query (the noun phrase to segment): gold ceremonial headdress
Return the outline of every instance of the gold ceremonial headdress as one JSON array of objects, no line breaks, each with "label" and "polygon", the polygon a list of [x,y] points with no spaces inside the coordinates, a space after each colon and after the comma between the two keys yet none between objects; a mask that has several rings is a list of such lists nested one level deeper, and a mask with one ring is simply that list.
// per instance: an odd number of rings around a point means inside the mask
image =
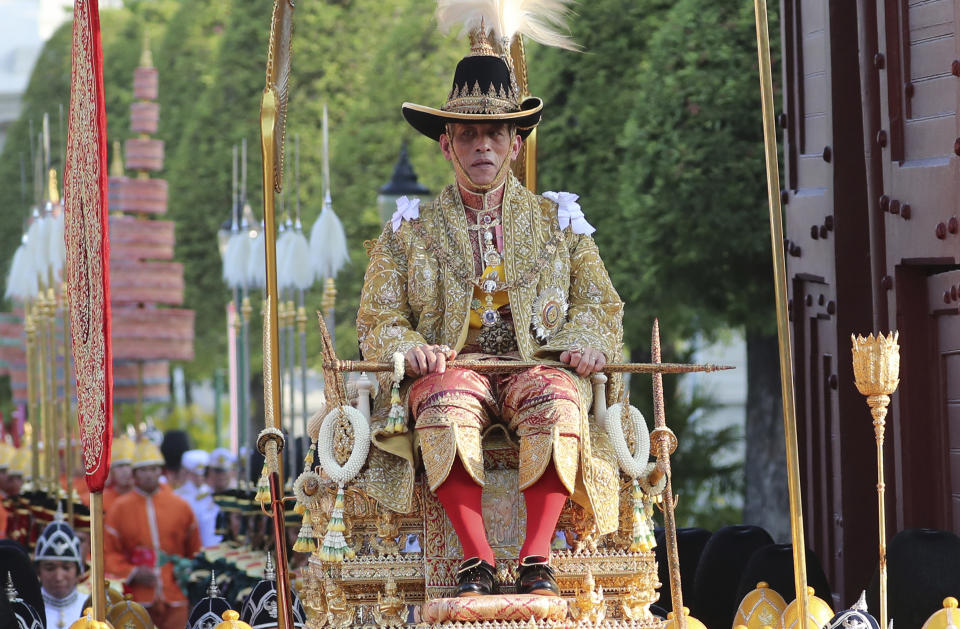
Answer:
[{"label": "gold ceremonial headdress", "polygon": [[144,467],[156,465],[163,466],[165,462],[159,448],[154,443],[147,439],[142,439],[136,444],[132,464],[132,469],[138,469]]},{"label": "gold ceremonial headdress", "polygon": [[114,439],[112,446],[111,465],[129,465],[133,462],[136,446],[133,440],[125,434],[122,434]]},{"label": "gold ceremonial headdress", "polygon": [[522,97],[510,51],[514,39],[525,35],[543,44],[571,49],[577,48],[570,38],[557,31],[565,29],[564,20],[568,0],[553,0],[549,2],[534,2],[526,0],[439,0],[436,16],[441,31],[448,31],[453,25],[462,24],[464,33],[470,34],[471,52],[458,63],[446,102],[439,109],[407,102],[402,105],[402,114],[409,124],[431,139],[439,140],[449,122],[509,122],[515,125],[520,136],[525,138],[540,123],[543,101],[535,96]]}]

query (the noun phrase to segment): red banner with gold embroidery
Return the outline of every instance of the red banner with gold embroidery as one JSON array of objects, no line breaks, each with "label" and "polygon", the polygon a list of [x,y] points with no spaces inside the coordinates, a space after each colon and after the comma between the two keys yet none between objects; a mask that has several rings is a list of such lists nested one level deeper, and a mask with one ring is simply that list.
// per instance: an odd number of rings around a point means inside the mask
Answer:
[{"label": "red banner with gold embroidery", "polygon": [[77,382],[78,417],[86,483],[91,492],[102,492],[108,475],[112,437],[112,369],[107,190],[107,130],[103,81],[102,48],[97,0],[76,0],[74,6],[71,91],[70,98],[66,162],[64,172],[65,241],[66,247],[65,280],[70,309],[71,336]]}]

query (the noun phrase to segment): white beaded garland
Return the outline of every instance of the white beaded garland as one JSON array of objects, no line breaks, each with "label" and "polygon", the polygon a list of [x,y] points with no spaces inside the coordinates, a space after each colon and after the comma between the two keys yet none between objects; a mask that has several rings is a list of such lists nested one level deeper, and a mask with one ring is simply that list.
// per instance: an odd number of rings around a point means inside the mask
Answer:
[{"label": "white beaded garland", "polygon": [[[622,403],[617,403],[607,408],[607,415],[606,430],[616,453],[621,470],[628,476],[635,479],[644,478],[654,469],[655,463],[649,461],[650,452],[649,433],[642,413],[632,405],[628,407],[628,413],[624,413]],[[631,453],[625,438],[622,424],[624,420],[630,421],[633,425],[636,442],[636,453]]]},{"label": "white beaded garland", "polygon": [[[335,482],[339,484],[345,484],[356,476],[366,461],[370,445],[370,431],[368,422],[364,415],[356,409],[347,405],[343,405],[330,411],[324,418],[319,431],[317,446],[317,455],[319,463],[324,472]],[[333,449],[333,433],[337,420],[343,415],[350,421],[354,434],[352,450],[349,458],[344,465],[340,466],[336,460]]]}]

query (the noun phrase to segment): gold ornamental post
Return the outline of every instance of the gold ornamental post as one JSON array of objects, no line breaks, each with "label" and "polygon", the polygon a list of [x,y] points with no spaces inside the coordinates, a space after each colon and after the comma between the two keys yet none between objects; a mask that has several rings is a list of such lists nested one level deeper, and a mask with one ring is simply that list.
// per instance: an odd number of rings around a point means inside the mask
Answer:
[{"label": "gold ornamental post", "polygon": [[[667,548],[668,570],[671,589],[671,600],[676,629],[687,629],[687,616],[683,606],[678,545],[676,532],[675,503],[672,487],[672,476],[670,456],[676,449],[678,444],[675,434],[666,426],[662,374],[656,371],[653,375],[653,405],[655,429],[651,433],[651,450],[655,453],[658,466],[666,478],[665,488],[662,494],[663,498],[664,530]],[[661,346],[658,319],[655,318],[652,332],[651,361],[656,364],[661,362]]]},{"label": "gold ornamental post", "polygon": [[798,616],[807,624],[808,604],[807,581],[797,438],[792,363],[793,352],[789,326],[785,261],[783,251],[783,222],[780,203],[780,191],[770,53],[766,0],[754,0],[760,83],[770,229],[773,261],[782,397],[787,463],[795,590],[798,603]]},{"label": "gold ornamental post", "polygon": [[867,337],[851,335],[853,363],[856,387],[867,399],[873,421],[877,454],[877,482],[878,504],[880,609],[880,629],[887,627],[887,576],[886,553],[884,465],[883,451],[885,420],[890,399],[899,384],[899,367],[900,359],[898,339],[899,332],[891,332],[885,337],[878,333],[876,339],[872,333]]},{"label": "gold ornamental post", "polygon": [[[266,298],[263,337],[263,362],[266,429],[261,433],[257,444],[267,462],[263,475],[268,476],[272,506],[283,499],[283,486],[282,468],[278,463],[278,456],[284,445],[282,430],[282,398],[279,357],[279,327],[275,204],[274,193],[282,192],[282,177],[284,169],[284,145],[290,70],[294,4],[291,0],[274,0],[267,59],[265,86],[261,102],[260,118],[263,165],[264,233],[266,276]],[[275,542],[277,564],[278,624],[279,629],[293,629],[292,605],[281,520],[273,525],[278,532]]]}]

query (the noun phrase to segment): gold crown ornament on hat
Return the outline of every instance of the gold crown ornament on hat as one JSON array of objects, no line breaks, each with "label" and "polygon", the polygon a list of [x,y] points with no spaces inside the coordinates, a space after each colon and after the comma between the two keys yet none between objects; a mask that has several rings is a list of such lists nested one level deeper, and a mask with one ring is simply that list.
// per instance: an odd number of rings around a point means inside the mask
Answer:
[{"label": "gold crown ornament on hat", "polygon": [[462,27],[462,34],[469,34],[471,50],[457,65],[451,89],[445,102],[439,109],[407,102],[402,105],[403,117],[418,131],[437,141],[450,123],[508,122],[516,126],[518,135],[525,138],[540,122],[543,103],[540,98],[523,95],[510,49],[515,41],[521,41],[524,35],[544,45],[576,50],[577,46],[569,36],[563,33],[570,0],[439,0],[436,15],[440,31],[445,32],[458,25]]},{"label": "gold crown ornament on hat", "polygon": [[127,434],[121,434],[113,440],[111,448],[111,465],[129,465],[133,462],[136,445],[132,439]]},{"label": "gold crown ornament on hat", "polygon": [[156,465],[163,466],[165,462],[160,450],[158,446],[148,439],[142,439],[136,444],[131,468],[136,469]]}]

